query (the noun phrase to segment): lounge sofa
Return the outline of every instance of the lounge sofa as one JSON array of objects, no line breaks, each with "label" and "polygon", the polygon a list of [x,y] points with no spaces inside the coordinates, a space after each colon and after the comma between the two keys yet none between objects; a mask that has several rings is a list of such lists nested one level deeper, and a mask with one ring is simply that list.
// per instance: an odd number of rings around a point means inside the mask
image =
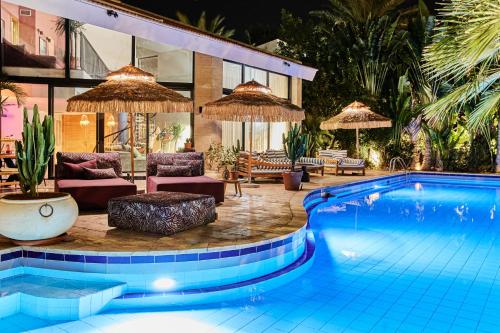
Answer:
[{"label": "lounge sofa", "polygon": [[[192,152],[186,153],[151,153],[147,155],[147,193],[160,191],[181,192],[188,193],[212,195],[215,199],[216,203],[224,202],[224,182],[204,175],[204,153]],[[179,163],[179,161],[200,161],[199,165],[200,169],[196,172],[194,176],[159,176],[158,171],[158,166],[172,166]]]},{"label": "lounge sofa", "polygon": [[[56,156],[57,160],[57,164],[55,170],[55,190],[71,194],[77,203],[80,210],[102,210],[107,209],[109,199],[117,197],[137,194],[137,188],[135,184],[129,182],[121,177],[122,174],[121,169],[120,157],[118,153],[80,153],[58,152]],[[78,164],[95,160],[98,169],[103,169],[112,168],[119,178],[97,179],[83,179],[83,177],[76,178],[73,172],[64,163]]]}]

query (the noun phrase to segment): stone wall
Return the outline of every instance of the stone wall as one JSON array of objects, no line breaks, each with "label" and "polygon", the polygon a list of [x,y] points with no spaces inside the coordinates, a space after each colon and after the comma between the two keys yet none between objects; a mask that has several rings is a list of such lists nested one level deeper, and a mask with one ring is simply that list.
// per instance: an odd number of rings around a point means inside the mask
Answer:
[{"label": "stone wall", "polygon": [[220,143],[222,138],[221,124],[219,121],[207,120],[201,116],[200,109],[205,103],[216,100],[222,97],[222,85],[223,63],[222,59],[198,53],[195,53],[194,60],[195,64],[194,73],[194,109],[195,113],[194,120],[194,142],[196,151],[202,152],[206,152],[211,142]]}]

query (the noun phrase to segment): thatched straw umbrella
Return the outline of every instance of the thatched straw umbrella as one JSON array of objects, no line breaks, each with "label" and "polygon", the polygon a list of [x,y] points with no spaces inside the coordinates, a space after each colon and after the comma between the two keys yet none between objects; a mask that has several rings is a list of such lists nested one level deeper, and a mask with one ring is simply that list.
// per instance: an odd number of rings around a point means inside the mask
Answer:
[{"label": "thatched straw umbrella", "polygon": [[[202,116],[209,119],[225,121],[250,122],[250,156],[252,156],[253,145],[253,122],[297,122],[301,121],[306,117],[303,109],[287,100],[273,95],[271,89],[253,80],[246,83],[241,84],[236,87],[231,94],[220,99],[204,105]],[[249,177],[248,181],[251,182],[251,159],[250,157],[249,173]]]},{"label": "thatched straw umbrella", "polygon": [[192,101],[178,93],[155,82],[154,75],[151,74],[131,65],[127,65],[114,72],[109,73],[106,82],[100,84],[96,87],[81,94],[68,99],[67,112],[94,113],[114,113],[125,112],[129,113],[131,168],[132,181],[134,178],[134,113],[158,113],[181,112],[193,112],[193,106]]},{"label": "thatched straw umbrella", "polygon": [[357,155],[359,158],[359,129],[363,129],[387,127],[391,127],[391,120],[385,117],[371,111],[369,107],[360,102],[355,101],[343,109],[341,113],[321,123],[320,128],[324,130],[345,129],[356,129],[356,147]]}]

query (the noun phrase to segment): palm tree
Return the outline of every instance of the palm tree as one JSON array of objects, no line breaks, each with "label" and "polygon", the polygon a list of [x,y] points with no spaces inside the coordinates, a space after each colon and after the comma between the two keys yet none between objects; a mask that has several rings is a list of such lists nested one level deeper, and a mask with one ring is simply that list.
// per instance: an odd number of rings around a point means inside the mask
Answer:
[{"label": "palm tree", "polygon": [[4,104],[10,96],[6,96],[2,95],[2,91],[7,90],[11,92],[16,100],[17,104],[20,105],[23,103],[27,95],[21,87],[14,83],[0,78],[0,140],[2,137],[1,124],[2,120]]},{"label": "palm tree", "polygon": [[414,14],[417,9],[417,4],[422,1],[416,0],[409,1],[405,0],[330,0],[329,5],[327,10],[313,11],[313,15],[329,16],[336,24],[362,24],[371,20],[383,17],[387,15],[406,16]]},{"label": "palm tree", "polygon": [[192,22],[187,15],[178,11],[176,15],[179,21],[186,24],[197,27],[202,30],[206,31],[228,38],[232,37],[235,33],[235,29],[228,29],[223,25],[225,20],[223,16],[219,15],[215,16],[211,21],[207,22],[206,13],[204,10],[196,22]]},{"label": "palm tree", "polygon": [[[3,80],[0,80],[0,95],[1,95],[1,91],[6,90],[11,91],[18,105],[22,104],[26,96],[26,94],[22,88],[16,84],[12,82],[5,80],[1,79]],[[4,103],[6,102],[9,97],[9,96],[3,97],[5,96],[1,96],[0,98],[0,115],[2,114],[3,110]]]},{"label": "palm tree", "polygon": [[[500,33],[500,0],[452,0],[445,3],[439,14],[435,30],[435,42],[424,50],[425,69],[433,80],[445,82],[452,86],[451,91],[425,108],[425,115],[431,125],[439,125],[443,119],[447,119],[450,114],[463,112],[465,106],[472,106],[472,111],[467,121],[467,125],[471,131],[485,133],[495,117],[499,118],[500,96]],[[500,173],[500,126],[498,126],[498,134],[496,164],[496,170]]]}]

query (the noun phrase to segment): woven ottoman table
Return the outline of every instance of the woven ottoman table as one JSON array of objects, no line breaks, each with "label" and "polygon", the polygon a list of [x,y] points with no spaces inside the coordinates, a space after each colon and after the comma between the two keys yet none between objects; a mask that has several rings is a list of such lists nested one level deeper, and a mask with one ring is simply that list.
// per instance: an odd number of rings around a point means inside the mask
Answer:
[{"label": "woven ottoman table", "polygon": [[109,200],[108,205],[108,225],[114,227],[145,232],[160,233],[165,235],[169,235],[216,221],[215,200],[213,196],[206,195],[172,192],[155,192],[151,193],[120,197]]}]

